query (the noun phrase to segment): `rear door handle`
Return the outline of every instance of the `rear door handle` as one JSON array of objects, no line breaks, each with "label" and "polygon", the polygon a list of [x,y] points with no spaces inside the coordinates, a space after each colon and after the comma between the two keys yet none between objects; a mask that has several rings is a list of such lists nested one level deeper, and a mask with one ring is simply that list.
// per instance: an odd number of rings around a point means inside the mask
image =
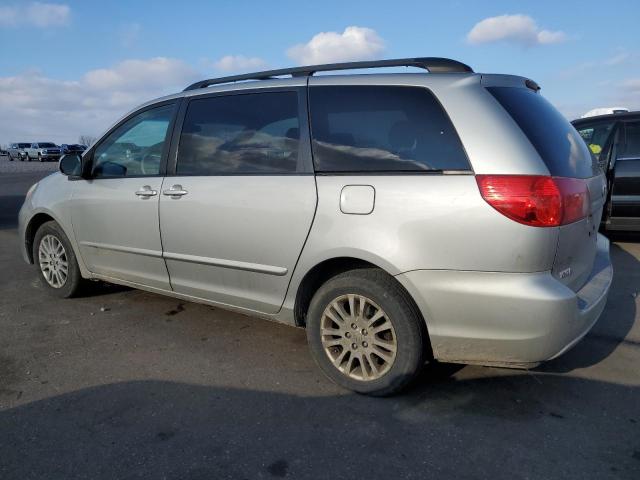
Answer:
[{"label": "rear door handle", "polygon": [[136,195],[140,197],[146,198],[150,197],[155,196],[157,195],[157,191],[152,189],[149,185],[144,185],[141,189],[135,192]]},{"label": "rear door handle", "polygon": [[185,190],[184,190],[182,186],[178,184],[177,185],[173,185],[170,189],[163,190],[163,195],[177,198],[187,194],[189,192]]}]

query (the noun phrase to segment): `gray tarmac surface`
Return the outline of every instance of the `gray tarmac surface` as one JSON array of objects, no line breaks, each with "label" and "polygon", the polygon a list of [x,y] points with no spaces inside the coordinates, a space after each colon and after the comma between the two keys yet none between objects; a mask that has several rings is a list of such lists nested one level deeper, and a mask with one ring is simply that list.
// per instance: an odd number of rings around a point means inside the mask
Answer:
[{"label": "gray tarmac surface", "polygon": [[323,376],[310,358],[302,330],[131,289],[97,283],[89,296],[70,300],[51,299],[40,285],[35,268],[22,263],[17,244],[16,215],[27,188],[56,164],[9,164],[0,156],[0,445],[0,479],[127,479],[131,478],[176,479],[308,478],[329,479],[374,478],[483,479],[640,479],[640,238],[625,235],[611,244],[616,277],[604,314],[591,333],[569,353],[530,372],[456,365],[428,366],[417,383],[403,395],[385,399],[366,398],[341,390]]}]

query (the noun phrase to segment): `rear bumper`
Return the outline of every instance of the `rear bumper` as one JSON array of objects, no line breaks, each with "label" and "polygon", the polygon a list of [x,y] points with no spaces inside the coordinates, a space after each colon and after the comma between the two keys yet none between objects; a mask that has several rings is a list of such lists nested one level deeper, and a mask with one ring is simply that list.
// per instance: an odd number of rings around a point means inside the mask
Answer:
[{"label": "rear bumper", "polygon": [[458,271],[435,271],[419,270],[409,272],[396,276],[416,301],[426,321],[435,357],[441,361],[519,367],[529,367],[560,355],[572,347],[591,329],[604,309],[613,275],[613,271],[609,256],[609,240],[598,234],[597,245],[598,249],[593,269],[587,283],[576,293],[558,281],[549,272],[527,273],[513,273]]}]

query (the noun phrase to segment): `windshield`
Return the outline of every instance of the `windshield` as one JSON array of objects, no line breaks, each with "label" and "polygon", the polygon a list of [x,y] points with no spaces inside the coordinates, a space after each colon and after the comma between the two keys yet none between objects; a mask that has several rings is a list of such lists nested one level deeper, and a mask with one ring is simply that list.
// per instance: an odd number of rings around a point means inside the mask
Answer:
[{"label": "windshield", "polygon": [[30,146],[30,144],[26,143],[19,143],[17,148],[29,148]]},{"label": "windshield", "polygon": [[549,170],[552,176],[583,178],[589,178],[601,173],[597,162],[576,130],[569,122],[555,107],[539,94],[527,88],[515,87],[489,87],[488,90],[512,117],[537,151]]},{"label": "windshield", "polygon": [[38,144],[40,148],[57,148],[57,146],[55,144],[51,143],[40,143]]}]

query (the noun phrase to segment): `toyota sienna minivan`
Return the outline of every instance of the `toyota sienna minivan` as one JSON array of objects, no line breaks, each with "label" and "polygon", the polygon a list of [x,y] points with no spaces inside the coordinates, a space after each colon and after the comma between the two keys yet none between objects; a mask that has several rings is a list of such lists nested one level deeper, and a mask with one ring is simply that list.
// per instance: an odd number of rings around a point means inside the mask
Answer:
[{"label": "toyota sienna minivan", "polygon": [[[121,119],[82,155],[66,155],[60,162],[60,172],[50,175],[30,188],[20,213],[20,235],[25,261],[36,265],[45,287],[59,297],[73,297],[87,280],[101,280],[229,309],[305,328],[312,355],[322,371],[336,383],[360,393],[385,396],[404,388],[428,360],[526,368],[563,354],[589,331],[603,310],[612,278],[608,241],[598,231],[606,190],[604,174],[574,128],[541,94],[535,81],[516,76],[474,73],[466,64],[443,58],[414,58],[292,68],[200,81],[179,93],[146,103]],[[414,73],[322,74],[318,72],[404,66],[425,69]]]}]

